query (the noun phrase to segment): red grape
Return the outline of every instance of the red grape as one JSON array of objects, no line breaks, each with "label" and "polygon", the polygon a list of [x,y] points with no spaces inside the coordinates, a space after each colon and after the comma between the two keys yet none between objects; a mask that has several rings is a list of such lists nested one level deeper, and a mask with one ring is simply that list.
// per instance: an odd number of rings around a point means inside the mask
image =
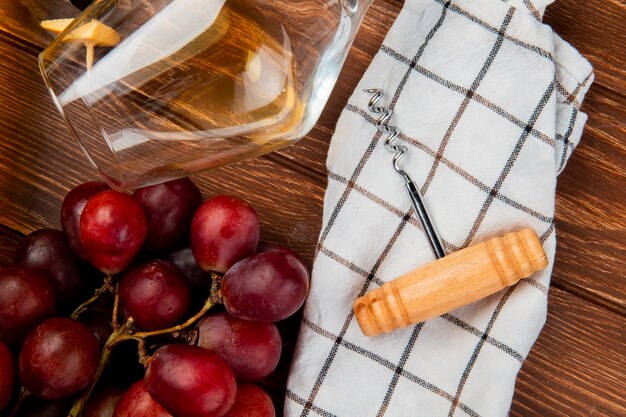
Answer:
[{"label": "red grape", "polygon": [[148,392],[144,380],[139,380],[130,387],[123,396],[117,405],[113,414],[113,417],[172,417],[165,409],[154,400]]},{"label": "red grape", "polygon": [[182,241],[188,234],[195,211],[202,204],[202,195],[197,186],[188,178],[180,179],[139,189],[134,192],[133,197],[139,201],[145,211],[148,223],[148,231],[144,246],[147,251],[153,253],[161,253],[171,248]]},{"label": "red grape", "polygon": [[224,304],[228,312],[235,316],[245,320],[272,321],[282,320],[292,315],[302,306],[308,292],[309,276],[307,269],[299,258],[283,251],[262,252],[241,261],[234,265],[224,276],[222,284],[222,292]]},{"label": "red grape", "polygon": [[122,388],[113,386],[103,388],[93,392],[86,403],[81,417],[112,417],[116,406],[120,401],[125,392]]},{"label": "red grape", "polygon": [[226,313],[218,313],[204,318],[197,324],[198,336],[197,345],[215,352],[227,362],[239,380],[250,381],[257,381],[270,374],[276,367],[279,361],[282,345],[280,333],[273,323],[255,322],[238,319]]},{"label": "red grape", "polygon": [[208,350],[196,346],[180,345],[166,345],[157,350],[150,362],[145,376],[145,380],[148,391],[156,401],[172,414],[178,417],[221,417],[232,407],[236,393],[236,381],[233,373],[226,363],[216,354]]},{"label": "red grape", "polygon": [[236,262],[253,254],[258,244],[259,238],[259,222],[257,214],[251,206],[244,201],[231,196],[221,195],[213,198],[202,204],[195,214],[191,228],[191,244],[194,255],[200,267],[206,271],[226,272]]},{"label": "red grape", "polygon": [[264,242],[258,245],[256,253],[269,252],[281,252],[290,254],[296,257],[301,260],[300,256],[296,252],[289,248],[280,244]]},{"label": "red grape", "polygon": [[192,288],[202,290],[198,292],[203,292],[210,290],[212,279],[210,274],[199,267],[193,255],[191,247],[186,247],[170,252],[167,256],[168,260],[174,263],[181,271]]},{"label": "red grape", "polygon": [[67,237],[69,245],[77,256],[87,262],[87,255],[84,250],[80,240],[80,218],[87,201],[94,195],[111,188],[104,182],[87,182],[74,188],[66,195],[61,208],[61,222],[62,228]]},{"label": "red grape", "polygon": [[51,277],[59,306],[74,301],[79,294],[81,279],[80,262],[70,247],[62,231],[51,229],[42,229],[34,232],[25,237],[18,245],[15,255],[15,263],[37,270]]},{"label": "red grape", "polygon": [[105,273],[110,274],[121,272],[130,264],[140,250],[147,233],[147,221],[141,205],[129,195],[114,191],[104,191],[92,197],[86,204],[80,220],[80,239],[89,260],[96,268]]},{"label": "red grape", "polygon": [[171,262],[162,260],[153,260],[138,265],[132,268],[123,275],[119,285],[120,302],[123,309],[134,319],[134,323],[139,327],[146,330],[153,330],[166,328],[178,322],[184,315],[189,307],[190,301],[190,291],[186,279],[180,270]]},{"label": "red grape", "polygon": [[0,339],[0,411],[6,406],[12,395],[15,381],[15,362],[12,354],[6,344]]},{"label": "red grape", "polygon": [[41,273],[23,266],[0,267],[0,339],[13,346],[19,346],[31,330],[43,320],[54,315],[56,305],[53,287],[49,278]]},{"label": "red grape", "polygon": [[234,405],[224,417],[275,417],[276,415],[274,406],[270,397],[264,390],[253,384],[240,384],[237,388],[237,393]]},{"label": "red grape", "polygon": [[98,342],[93,334],[84,324],[69,318],[58,317],[50,319],[42,323],[31,332],[26,339],[19,357],[19,378],[26,389],[39,398],[51,400],[68,397],[78,392],[87,386],[94,376],[100,357]]}]

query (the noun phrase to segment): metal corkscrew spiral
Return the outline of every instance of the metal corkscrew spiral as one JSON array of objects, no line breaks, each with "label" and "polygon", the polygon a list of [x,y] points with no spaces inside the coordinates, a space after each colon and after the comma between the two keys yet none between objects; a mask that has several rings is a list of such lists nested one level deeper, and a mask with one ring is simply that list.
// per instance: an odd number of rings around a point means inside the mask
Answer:
[{"label": "metal corkscrew spiral", "polygon": [[399,161],[403,158],[408,149],[406,146],[400,145],[395,145],[394,142],[400,134],[397,128],[388,124],[394,110],[389,107],[382,107],[378,106],[379,101],[381,100],[384,94],[381,89],[366,89],[367,93],[373,94],[368,103],[368,109],[375,114],[382,114],[376,121],[376,125],[379,131],[388,135],[384,142],[384,145],[387,150],[395,154],[393,160],[393,166],[397,173],[406,181],[411,181],[408,175],[399,165]]},{"label": "metal corkscrew spiral", "polygon": [[394,154],[393,161],[393,166],[395,170],[403,179],[417,217],[430,245],[434,255],[438,259],[444,257],[446,254],[443,244],[438,232],[431,220],[427,209],[423,201],[423,197],[408,174],[399,166],[399,162],[405,155],[408,150],[406,146],[394,143],[400,134],[399,130],[394,126],[388,124],[393,114],[393,109],[389,107],[383,107],[378,105],[384,94],[381,89],[366,89],[365,92],[373,94],[368,103],[368,108],[372,113],[381,114],[375,123],[379,131],[384,134],[388,134],[384,141],[384,147],[390,152]]}]

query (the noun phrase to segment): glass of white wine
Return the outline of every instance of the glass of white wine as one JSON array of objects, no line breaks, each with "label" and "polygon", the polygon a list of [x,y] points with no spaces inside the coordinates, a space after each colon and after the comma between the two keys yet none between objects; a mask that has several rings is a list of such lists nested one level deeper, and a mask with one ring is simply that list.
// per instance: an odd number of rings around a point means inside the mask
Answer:
[{"label": "glass of white wine", "polygon": [[40,56],[40,67],[55,104],[88,157],[108,182],[116,188],[129,189],[168,180],[269,152],[290,144],[306,135],[316,122],[329,96],[370,0],[97,0],[72,22],[51,22],[63,31]]}]

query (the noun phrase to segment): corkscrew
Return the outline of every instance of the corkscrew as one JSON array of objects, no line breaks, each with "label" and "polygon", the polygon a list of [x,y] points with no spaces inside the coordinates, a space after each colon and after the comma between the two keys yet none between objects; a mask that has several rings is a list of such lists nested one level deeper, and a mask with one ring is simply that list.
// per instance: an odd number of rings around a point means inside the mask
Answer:
[{"label": "corkscrew", "polygon": [[373,336],[430,319],[493,294],[546,267],[548,260],[541,243],[534,230],[528,228],[470,246],[446,256],[441,240],[424,204],[422,196],[410,177],[398,164],[408,150],[406,146],[395,143],[401,132],[389,123],[394,110],[390,107],[378,106],[384,92],[379,89],[369,89],[365,92],[372,94],[367,107],[371,112],[380,115],[375,124],[380,132],[387,135],[384,141],[385,148],[394,154],[392,167],[402,177],[416,215],[437,260],[406,273],[357,299],[354,304],[355,315],[364,335]]},{"label": "corkscrew", "polygon": [[405,155],[408,149],[403,145],[399,145],[395,143],[400,135],[398,128],[389,124],[389,122],[393,114],[393,109],[389,107],[382,107],[378,105],[384,94],[381,89],[366,89],[367,93],[373,94],[368,103],[368,109],[373,113],[381,115],[375,122],[378,129],[381,133],[389,135],[384,139],[384,146],[389,152],[394,153],[393,161],[393,169],[403,178],[405,188],[409,196],[419,222],[424,232],[435,257],[439,259],[445,256],[446,254],[442,241],[438,232],[423,201],[423,198],[419,190],[408,174],[400,167],[399,162]]}]

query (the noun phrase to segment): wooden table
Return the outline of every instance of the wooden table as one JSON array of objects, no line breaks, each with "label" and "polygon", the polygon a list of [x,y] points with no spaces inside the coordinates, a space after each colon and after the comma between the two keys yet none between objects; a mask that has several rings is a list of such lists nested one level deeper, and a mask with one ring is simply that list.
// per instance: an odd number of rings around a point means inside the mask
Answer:
[{"label": "wooden table", "polygon": [[[595,67],[596,79],[582,108],[590,115],[582,142],[559,181],[556,212],[558,249],[550,293],[547,324],[520,372],[511,416],[626,416],[626,279],[626,220],[625,211],[626,143],[626,8],[621,0],[560,0],[549,8],[545,21],[589,58]],[[37,55],[52,38],[38,27],[39,20],[72,16],[76,11],[68,2],[60,0],[3,0],[0,6],[0,265],[9,264],[17,241],[25,234],[42,227],[59,227],[60,204],[67,191],[79,183],[96,178],[96,174],[72,139],[48,96],[37,69]],[[270,155],[200,175],[195,178],[206,196],[224,192],[245,196],[257,209],[262,220],[263,239],[289,244],[311,261],[320,225],[325,184],[325,156],[335,123],[349,96],[402,6],[402,2],[393,0],[375,0],[331,98],[318,124],[308,136],[296,145]],[[295,337],[296,325],[286,325],[287,353],[272,385],[276,401],[281,401],[289,354]]]}]

